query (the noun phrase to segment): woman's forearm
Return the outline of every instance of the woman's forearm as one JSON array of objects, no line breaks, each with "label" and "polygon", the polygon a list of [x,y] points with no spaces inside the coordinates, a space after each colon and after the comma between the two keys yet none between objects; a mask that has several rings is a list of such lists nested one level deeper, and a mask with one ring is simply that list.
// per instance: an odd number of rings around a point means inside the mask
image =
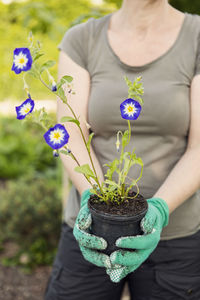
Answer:
[{"label": "woman's forearm", "polygon": [[200,186],[200,146],[195,146],[197,147],[189,148],[184,154],[179,161],[172,170],[164,182],[158,190],[154,195],[154,197],[159,197],[165,200],[168,204],[170,213],[173,211],[197,191]]}]

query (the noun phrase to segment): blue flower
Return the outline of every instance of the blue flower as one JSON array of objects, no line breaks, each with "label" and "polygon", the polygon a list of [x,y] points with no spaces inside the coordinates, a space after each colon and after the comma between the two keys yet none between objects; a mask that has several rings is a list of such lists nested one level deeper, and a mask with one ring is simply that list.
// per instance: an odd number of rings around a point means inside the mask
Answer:
[{"label": "blue flower", "polygon": [[23,71],[27,71],[31,69],[32,63],[32,59],[30,51],[28,48],[15,48],[13,55],[13,61],[12,70],[17,74],[21,73]]},{"label": "blue flower", "polygon": [[141,108],[141,107],[140,103],[131,98],[129,98],[127,99],[121,103],[120,107],[121,113],[122,118],[129,120],[136,120],[140,114]]},{"label": "blue flower", "polygon": [[54,149],[58,149],[62,147],[66,144],[68,143],[69,135],[67,131],[64,126],[60,124],[56,124],[55,126],[50,128],[44,135],[44,138],[47,144]]},{"label": "blue flower", "polygon": [[26,115],[32,112],[35,104],[33,100],[30,98],[26,99],[20,106],[16,106],[17,119],[23,119],[27,116]]}]

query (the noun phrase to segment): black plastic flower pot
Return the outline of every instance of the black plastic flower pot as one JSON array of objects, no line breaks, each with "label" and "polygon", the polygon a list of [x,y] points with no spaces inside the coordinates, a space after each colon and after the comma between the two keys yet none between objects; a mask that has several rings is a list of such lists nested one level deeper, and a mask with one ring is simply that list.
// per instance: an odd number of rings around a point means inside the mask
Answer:
[{"label": "black plastic flower pot", "polygon": [[94,208],[90,200],[88,202],[88,206],[91,213],[92,217],[91,233],[97,236],[103,237],[107,241],[108,245],[106,249],[101,252],[106,253],[104,254],[110,255],[114,251],[121,249],[115,245],[115,241],[120,237],[130,236],[134,236],[143,234],[143,233],[140,227],[140,221],[145,215],[147,211],[148,205],[146,200],[140,195],[140,197],[144,203],[144,209],[137,214],[133,215],[115,215],[106,213],[98,210]]}]

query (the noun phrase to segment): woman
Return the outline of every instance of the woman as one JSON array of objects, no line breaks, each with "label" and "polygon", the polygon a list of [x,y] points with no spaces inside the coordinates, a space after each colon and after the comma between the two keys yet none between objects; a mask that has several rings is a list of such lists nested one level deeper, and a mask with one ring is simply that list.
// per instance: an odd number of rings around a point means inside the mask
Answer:
[{"label": "woman", "polygon": [[[79,300],[120,299],[124,284],[127,280],[132,300],[159,300],[200,299],[200,216],[200,198],[198,191],[200,184],[200,103],[199,99],[200,89],[200,19],[197,15],[184,14],[171,7],[166,0],[124,0],[120,9],[114,13],[97,20],[91,19],[86,23],[74,27],[66,33],[60,45],[59,76],[69,74],[73,76],[76,95],[68,100],[81,119],[81,123],[85,136],[89,135],[85,120],[90,124],[91,130],[95,133],[92,144],[92,154],[98,175],[102,182],[105,171],[103,165],[113,160],[116,155],[115,142],[117,130],[126,130],[126,123],[120,118],[118,110],[120,104],[127,96],[127,88],[122,76],[133,79],[137,76],[142,76],[145,90],[143,111],[139,119],[133,125],[133,139],[131,146],[136,148],[136,153],[144,160],[144,173],[139,185],[141,194],[151,202],[151,208],[155,208],[155,200],[164,205],[165,209],[155,210],[157,215],[162,215],[161,210],[166,212],[166,219],[160,226],[161,234],[154,243],[155,250],[140,262],[141,267],[131,268],[132,261],[118,257],[105,259],[94,248],[99,248],[84,229],[74,233],[86,258],[93,264],[85,260],[73,235],[73,229],[80,205],[80,194],[82,201],[88,200],[87,191],[90,187],[82,175],[74,171],[75,162],[65,156],[60,157],[73,183],[64,217],[61,239],[46,293],[46,300],[55,299]],[[69,146],[81,164],[89,162],[88,157],[79,133],[74,124],[66,124],[67,129],[71,137]],[[117,284],[110,280],[117,264],[129,270]],[[69,114],[65,106],[58,99],[58,118]],[[92,246],[87,248],[80,240],[88,240],[88,244],[94,242]],[[143,237],[145,243],[147,238],[152,236],[152,232]],[[94,263],[107,267],[107,274],[105,268],[97,267]],[[79,217],[76,228],[81,229]],[[134,179],[136,169],[130,174]],[[169,209],[169,224],[162,230],[167,223]],[[143,250],[138,248],[139,257]],[[83,239],[79,238],[82,233]]]}]

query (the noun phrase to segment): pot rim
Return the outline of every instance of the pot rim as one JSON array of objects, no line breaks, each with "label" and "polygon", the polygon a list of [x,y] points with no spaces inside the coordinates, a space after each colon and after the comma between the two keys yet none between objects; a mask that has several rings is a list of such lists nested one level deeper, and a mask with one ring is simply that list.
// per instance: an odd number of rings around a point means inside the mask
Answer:
[{"label": "pot rim", "polygon": [[88,207],[92,215],[97,216],[95,217],[108,220],[119,221],[129,221],[134,220],[136,221],[141,219],[146,213],[148,209],[148,204],[146,201],[147,205],[146,209],[145,209],[138,214],[136,215],[116,215],[102,212],[98,210],[91,206],[90,202],[88,200]]}]

